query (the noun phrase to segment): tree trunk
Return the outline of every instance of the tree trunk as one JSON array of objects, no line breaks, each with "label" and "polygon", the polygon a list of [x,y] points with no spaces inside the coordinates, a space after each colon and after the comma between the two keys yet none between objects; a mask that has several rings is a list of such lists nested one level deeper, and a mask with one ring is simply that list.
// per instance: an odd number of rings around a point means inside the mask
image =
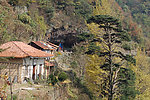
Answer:
[{"label": "tree trunk", "polygon": [[108,43],[109,51],[109,62],[110,68],[110,72],[109,76],[110,74],[109,79],[109,95],[108,100],[113,100],[113,71],[112,58],[112,50],[111,46],[112,48],[111,39],[111,35],[108,31],[109,37],[109,45]]}]

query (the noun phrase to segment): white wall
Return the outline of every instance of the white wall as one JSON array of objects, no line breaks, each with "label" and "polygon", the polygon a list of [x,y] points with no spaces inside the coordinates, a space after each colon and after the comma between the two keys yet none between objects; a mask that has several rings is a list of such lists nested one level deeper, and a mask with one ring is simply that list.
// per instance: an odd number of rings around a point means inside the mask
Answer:
[{"label": "white wall", "polygon": [[[29,58],[24,58],[23,60],[23,64],[21,76],[22,81],[23,83],[24,77],[30,78],[32,81],[33,71],[33,65],[37,65],[35,67],[35,78],[36,80],[38,75],[40,72],[40,68],[41,70],[41,75],[44,75],[44,63],[45,59],[43,58],[33,58],[27,57]],[[28,73],[26,73],[27,70]]]},{"label": "white wall", "polygon": [[33,65],[31,66],[36,65],[44,64],[44,58],[33,58],[27,57],[29,58],[24,58],[23,61],[23,65]]}]

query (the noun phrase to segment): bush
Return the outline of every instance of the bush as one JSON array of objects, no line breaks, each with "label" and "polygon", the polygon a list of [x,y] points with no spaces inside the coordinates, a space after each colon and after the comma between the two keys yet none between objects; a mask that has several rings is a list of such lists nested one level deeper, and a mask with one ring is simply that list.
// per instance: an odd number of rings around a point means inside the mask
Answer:
[{"label": "bush", "polygon": [[68,77],[66,73],[65,72],[61,72],[58,77],[59,82],[60,81],[63,81],[67,79]]},{"label": "bush", "polygon": [[52,74],[49,75],[48,83],[52,83],[52,85],[55,85],[58,81],[58,79]]},{"label": "bush", "polygon": [[36,23],[32,20],[30,16],[25,13],[18,15],[18,19],[25,24],[29,24],[31,27],[36,26]]},{"label": "bush", "polygon": [[54,73],[55,76],[58,76],[59,72],[59,70],[56,70]]}]

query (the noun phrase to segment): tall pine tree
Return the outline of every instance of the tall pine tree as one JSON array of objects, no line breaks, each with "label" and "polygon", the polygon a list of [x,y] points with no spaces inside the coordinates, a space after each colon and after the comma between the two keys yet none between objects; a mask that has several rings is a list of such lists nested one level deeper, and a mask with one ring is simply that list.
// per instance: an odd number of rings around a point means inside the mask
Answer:
[{"label": "tall pine tree", "polygon": [[123,30],[119,21],[119,20],[108,15],[97,15],[88,19],[87,22],[88,24],[93,23],[98,24],[99,28],[103,30],[103,33],[101,34],[97,34],[96,37],[98,38],[94,39],[101,43],[103,48],[103,52],[100,52],[99,55],[100,57],[104,57],[105,58],[105,62],[100,68],[108,72],[109,73],[108,82],[109,82],[108,87],[106,87],[104,91],[108,91],[104,93],[108,95],[108,100],[113,100],[115,95],[121,94],[119,88],[119,84],[121,84],[123,82],[124,78],[121,78],[119,74],[123,71],[121,71],[122,68],[126,68],[122,66],[126,63],[124,62],[130,62],[135,64],[135,59],[131,58],[133,57],[124,53],[126,53],[124,49],[121,46],[123,41],[130,41],[130,39],[127,33]]}]

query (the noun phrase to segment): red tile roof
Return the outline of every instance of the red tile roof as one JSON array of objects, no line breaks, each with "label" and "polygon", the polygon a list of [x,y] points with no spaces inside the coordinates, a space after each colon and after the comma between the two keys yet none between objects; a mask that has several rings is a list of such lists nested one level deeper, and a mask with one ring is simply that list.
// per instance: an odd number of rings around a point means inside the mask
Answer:
[{"label": "red tile roof", "polygon": [[[51,49],[46,45],[46,43],[39,41],[32,41],[33,43],[37,45],[43,49],[49,49],[47,50]],[[45,45],[44,46],[44,44],[45,44]]]},{"label": "red tile roof", "polygon": [[[49,42],[49,43],[43,42],[43,41],[32,41],[35,44],[42,48],[41,48],[46,50],[47,49],[47,50],[54,50],[57,49],[59,46],[56,45]],[[50,44],[49,43],[50,43]]]},{"label": "red tile roof", "polygon": [[0,57],[10,57],[21,58],[30,57],[28,56],[35,57],[50,57],[54,55],[52,55],[37,49],[31,46],[19,41],[10,41],[12,42],[8,42],[6,43],[1,45],[0,48],[1,49],[7,49],[1,52],[0,53]]}]

